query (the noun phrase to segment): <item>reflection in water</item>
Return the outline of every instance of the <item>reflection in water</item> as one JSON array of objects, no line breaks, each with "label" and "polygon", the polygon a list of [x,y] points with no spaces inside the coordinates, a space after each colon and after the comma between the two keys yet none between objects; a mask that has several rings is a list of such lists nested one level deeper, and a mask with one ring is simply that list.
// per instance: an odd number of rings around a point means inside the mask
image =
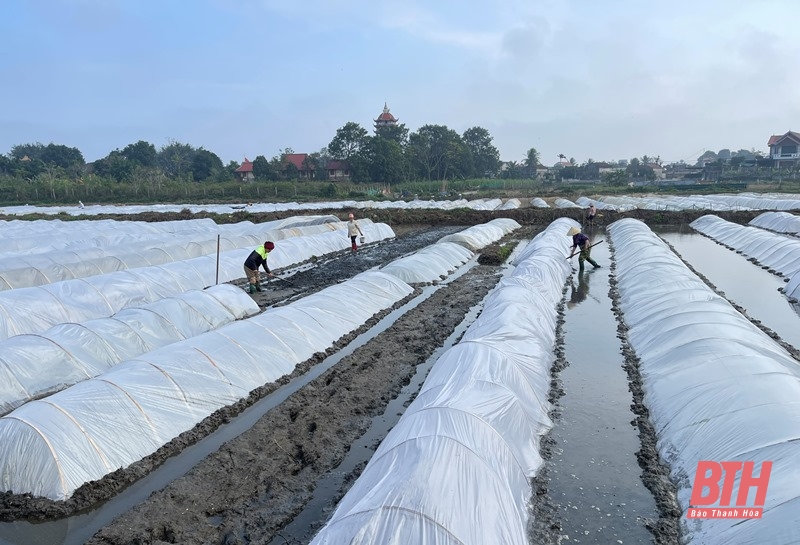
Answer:
[{"label": "reflection in water", "polygon": [[580,271],[577,275],[577,288],[574,280],[572,281],[571,286],[570,300],[567,304],[567,308],[572,308],[587,298],[589,290],[589,281],[588,283],[589,272]]},{"label": "reflection in water", "polygon": [[676,253],[714,286],[724,294],[725,298],[743,307],[751,318],[756,319],[779,335],[781,339],[800,350],[800,315],[779,290],[786,284],[782,279],[754,264],[748,261],[747,257],[738,254],[702,235],[696,234],[663,233],[659,236],[673,247]]},{"label": "reflection in water", "polygon": [[[561,527],[559,533],[563,541],[582,545],[633,544],[653,544],[653,536],[647,529],[645,521],[658,518],[654,500],[642,481],[636,454],[641,445],[636,428],[629,424],[636,417],[630,410],[632,398],[617,335],[617,324],[608,295],[610,284],[609,268],[593,269],[589,266],[583,274],[574,273],[565,296],[565,306],[574,308],[566,312],[563,326],[565,359],[569,364],[557,375],[564,393],[555,407],[556,418],[550,437],[554,442],[552,458],[548,463],[548,494],[556,505],[555,517]],[[600,264],[610,263],[609,247],[604,242],[593,249]],[[596,243],[603,239],[603,231],[595,227]],[[530,543],[553,542],[549,539],[530,539]]]}]

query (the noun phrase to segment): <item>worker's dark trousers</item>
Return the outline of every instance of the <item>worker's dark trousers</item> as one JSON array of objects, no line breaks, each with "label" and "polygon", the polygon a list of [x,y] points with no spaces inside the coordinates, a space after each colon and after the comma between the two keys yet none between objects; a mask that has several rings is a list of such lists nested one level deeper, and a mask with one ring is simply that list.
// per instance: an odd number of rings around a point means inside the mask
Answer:
[{"label": "worker's dark trousers", "polygon": [[578,262],[579,260],[579,269],[582,270],[584,269],[584,261],[588,261],[591,264],[596,268],[601,267],[590,257],[591,248],[587,248],[580,251]]}]

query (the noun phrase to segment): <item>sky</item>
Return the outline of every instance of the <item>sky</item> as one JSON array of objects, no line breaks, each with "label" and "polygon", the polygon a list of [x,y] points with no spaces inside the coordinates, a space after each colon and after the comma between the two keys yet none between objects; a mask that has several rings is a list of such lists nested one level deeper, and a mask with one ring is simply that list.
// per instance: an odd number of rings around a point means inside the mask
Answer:
[{"label": "sky", "polygon": [[544,165],[555,164],[560,153],[582,162],[659,156],[664,162],[696,160],[705,150],[766,148],[769,135],[800,130],[800,63],[800,3],[796,0],[428,0],[2,0],[0,10],[0,153],[8,154],[14,145],[39,142],[78,148],[88,163],[143,139],[159,148],[174,140],[215,152],[225,163],[263,155],[270,159],[286,148],[311,153],[326,147],[343,124],[353,121],[370,131],[385,102],[393,114],[412,132],[427,124],[445,125],[459,133],[477,125],[489,131],[503,161],[522,161],[528,148],[536,147]]}]

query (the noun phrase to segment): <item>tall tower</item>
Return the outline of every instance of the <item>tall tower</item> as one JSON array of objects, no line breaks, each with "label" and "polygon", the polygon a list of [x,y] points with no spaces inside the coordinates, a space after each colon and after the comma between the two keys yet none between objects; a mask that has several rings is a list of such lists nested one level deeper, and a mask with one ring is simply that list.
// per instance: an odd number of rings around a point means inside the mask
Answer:
[{"label": "tall tower", "polygon": [[376,135],[380,128],[385,126],[396,125],[399,120],[391,114],[386,102],[382,112],[377,119],[374,120],[374,126]]}]

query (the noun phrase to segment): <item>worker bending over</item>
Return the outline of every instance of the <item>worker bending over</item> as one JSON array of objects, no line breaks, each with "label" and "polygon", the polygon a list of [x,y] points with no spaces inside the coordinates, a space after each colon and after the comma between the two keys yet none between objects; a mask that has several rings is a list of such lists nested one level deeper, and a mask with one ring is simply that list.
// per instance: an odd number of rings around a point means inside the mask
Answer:
[{"label": "worker bending over", "polygon": [[273,250],[275,246],[272,241],[267,241],[263,244],[252,251],[244,263],[244,270],[249,283],[249,287],[248,292],[252,294],[258,291],[262,291],[259,282],[259,267],[263,267],[266,273],[270,276],[274,276],[271,272],[267,262],[269,252]]}]

